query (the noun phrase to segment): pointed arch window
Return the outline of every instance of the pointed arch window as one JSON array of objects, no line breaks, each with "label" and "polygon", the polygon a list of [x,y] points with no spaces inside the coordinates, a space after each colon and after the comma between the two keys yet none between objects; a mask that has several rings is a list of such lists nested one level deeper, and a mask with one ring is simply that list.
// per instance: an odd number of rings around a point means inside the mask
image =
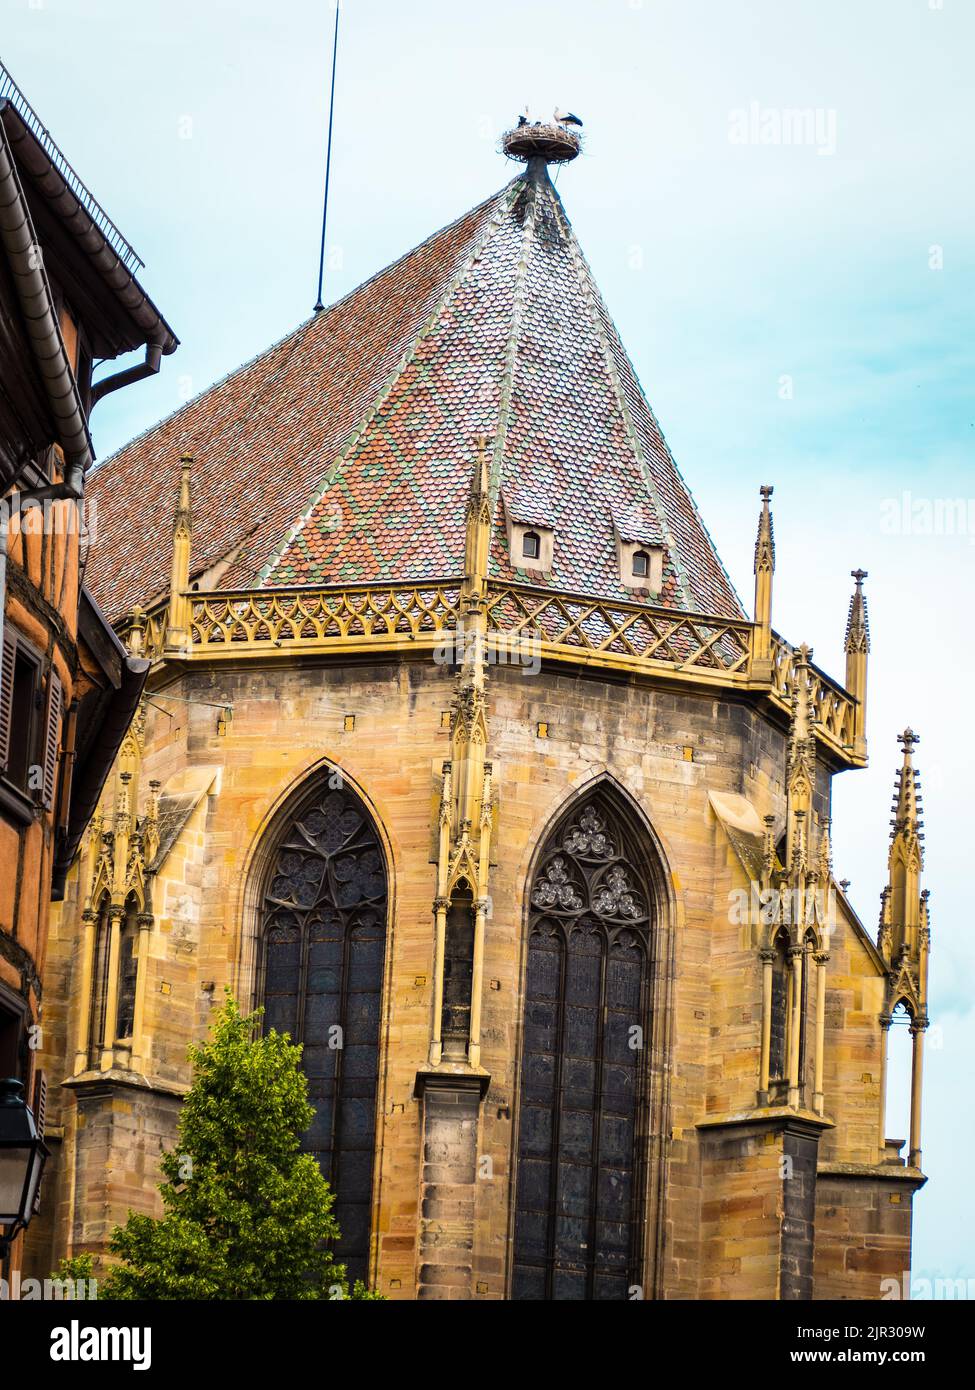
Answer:
[{"label": "pointed arch window", "polygon": [[115,1037],[119,1040],[131,1040],[134,1028],[136,989],[139,964],[137,951],[138,943],[138,907],[134,898],[130,898],[126,904],[125,913],[121,926],[119,945],[119,973],[117,1015]]},{"label": "pointed arch window", "polygon": [[769,1069],[770,1084],[779,1088],[786,1083],[788,1071],[788,1037],[791,1006],[792,973],[790,966],[788,933],[780,930],[773,943],[770,1042]]},{"label": "pointed arch window", "polygon": [[609,794],[596,792],[561,822],[544,846],[531,887],[518,1140],[512,1297],[516,1299],[627,1299],[630,1286],[641,1283],[647,1116],[647,1064],[650,1046],[650,954],[653,901],[638,837]]},{"label": "pointed arch window", "polygon": [[469,884],[462,879],[448,909],[446,925],[443,1004],[441,1032],[445,1057],[454,1060],[466,1060],[470,1031],[470,1016],[475,928],[475,912],[473,895]]},{"label": "pointed arch window", "polygon": [[99,1068],[106,1034],[111,928],[109,896],[106,892],[102,897],[97,910],[92,968],[92,979],[89,1003],[88,1054],[88,1067]]},{"label": "pointed arch window", "polygon": [[376,830],[364,805],[349,789],[333,789],[326,780],[290,820],[275,853],[262,904],[262,960],[260,996],[265,1009],[265,1024],[303,1044],[303,1064],[316,1114],[303,1146],[316,1157],[337,1198],[333,1210],[343,1236],[337,1252],[351,1279],[367,1278],[374,1157],[381,999],[385,956],[387,885],[385,865]]}]

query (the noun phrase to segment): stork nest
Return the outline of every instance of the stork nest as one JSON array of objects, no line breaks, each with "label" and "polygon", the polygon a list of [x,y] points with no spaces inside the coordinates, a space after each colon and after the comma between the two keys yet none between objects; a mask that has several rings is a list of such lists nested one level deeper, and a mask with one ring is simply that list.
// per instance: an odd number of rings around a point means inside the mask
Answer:
[{"label": "stork nest", "polygon": [[535,158],[542,158],[547,163],[563,163],[574,159],[579,155],[582,144],[581,135],[576,130],[554,123],[525,124],[508,131],[502,136],[501,150],[508,158],[526,163]]}]

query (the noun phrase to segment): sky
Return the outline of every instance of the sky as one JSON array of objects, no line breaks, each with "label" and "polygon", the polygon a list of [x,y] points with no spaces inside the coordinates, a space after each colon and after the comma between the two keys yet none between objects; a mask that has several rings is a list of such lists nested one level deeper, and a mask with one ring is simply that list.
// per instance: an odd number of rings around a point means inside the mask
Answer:
[{"label": "sky", "polygon": [[[809,641],[818,664],[843,679],[842,641],[853,567],[867,569],[872,641],[868,727],[871,767],[836,779],[833,831],[836,868],[871,935],[876,926],[900,729],[918,730],[933,936],[923,1138],[928,1185],[915,1200],[915,1277],[975,1279],[968,1156],[975,1147],[970,1071],[975,1055],[975,955],[963,871],[970,858],[966,789],[973,785],[971,615],[975,514],[972,308],[975,284],[970,136],[975,124],[975,5],[965,0],[494,0],[487,6],[448,0],[344,0],[337,76],[326,301],[333,300],[501,186],[515,171],[498,152],[498,137],[527,103],[539,117],[564,104],[585,120],[586,156],[561,170],[557,187],[666,436],[735,584],[749,609],[759,484],[772,483],[777,552],[773,625],[793,642]],[[0,55],[79,173],[147,263],[140,279],[183,342],[156,379],[106,398],[92,418],[100,458],[305,320],[315,300],[333,4],[308,0],[0,0]]]}]

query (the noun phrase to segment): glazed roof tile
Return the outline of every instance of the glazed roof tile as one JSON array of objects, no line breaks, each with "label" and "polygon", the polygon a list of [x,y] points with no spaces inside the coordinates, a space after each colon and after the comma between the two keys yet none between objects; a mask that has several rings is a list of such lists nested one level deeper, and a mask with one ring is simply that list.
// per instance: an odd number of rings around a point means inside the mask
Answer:
[{"label": "glazed roof tile", "polygon": [[740,617],[742,609],[661,433],[544,167],[534,166],[494,195],[104,462],[88,482],[99,524],[86,578],[114,619],[165,592],[170,562],[170,528],[182,452],[193,452],[193,575],[231,557],[220,588],[430,579],[462,572],[465,510],[476,435],[489,436],[494,523],[490,566],[495,577],[523,577],[508,565],[504,504],[556,531],[553,569],[534,583],[609,599],[633,597],[619,582],[614,531],[623,524],[639,539],[664,545],[664,586],[658,602],[679,608]]}]

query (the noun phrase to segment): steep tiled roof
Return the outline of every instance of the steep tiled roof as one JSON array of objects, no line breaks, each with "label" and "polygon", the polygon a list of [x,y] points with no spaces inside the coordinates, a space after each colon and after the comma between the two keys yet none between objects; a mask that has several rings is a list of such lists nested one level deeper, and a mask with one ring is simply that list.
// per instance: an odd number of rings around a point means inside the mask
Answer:
[{"label": "steep tiled roof", "polygon": [[447,576],[462,569],[464,516],[475,436],[483,432],[494,441],[491,476],[496,515],[491,569],[510,577],[503,498],[529,509],[535,495],[556,533],[553,571],[538,583],[614,599],[633,596],[619,584],[613,518],[638,518],[640,533],[665,545],[663,604],[736,616],[740,606],[647,403],[544,167],[539,163],[485,202],[104,462],[89,482],[99,524],[87,579],[114,617],[165,588],[169,563],[169,527],[157,523],[173,512],[181,451],[193,452],[194,576],[229,558],[219,587],[359,582]]}]

